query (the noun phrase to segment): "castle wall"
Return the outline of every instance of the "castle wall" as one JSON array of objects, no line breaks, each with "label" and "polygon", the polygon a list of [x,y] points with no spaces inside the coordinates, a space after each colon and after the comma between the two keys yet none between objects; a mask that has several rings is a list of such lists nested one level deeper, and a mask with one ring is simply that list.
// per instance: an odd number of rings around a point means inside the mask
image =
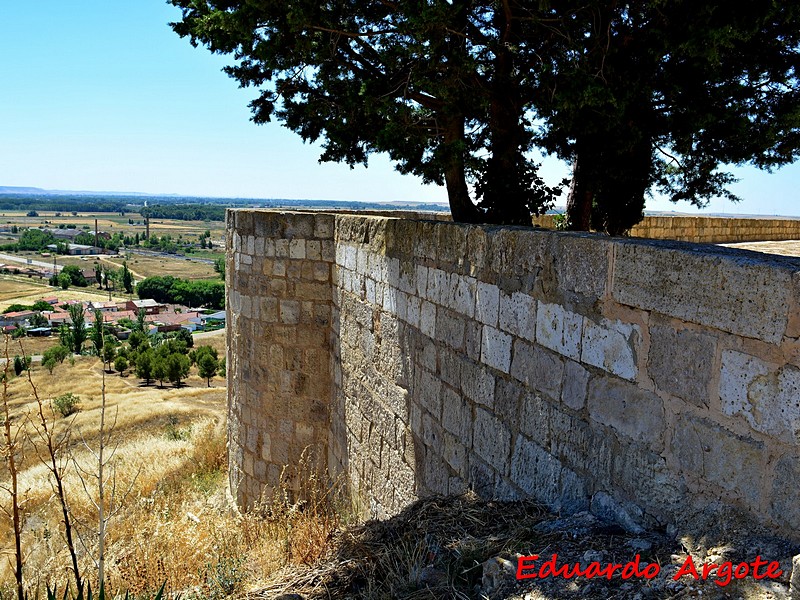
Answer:
[{"label": "castle wall", "polygon": [[275,474],[307,446],[324,459],[331,474],[346,473],[354,496],[364,501],[373,516],[388,516],[421,495],[458,493],[471,489],[484,496],[505,499],[534,496],[556,509],[571,511],[590,508],[633,527],[671,522],[714,501],[740,508],[768,526],[800,531],[800,506],[794,501],[800,469],[800,262],[710,246],[372,216],[288,213],[240,209],[229,213],[229,397],[231,486],[243,506],[276,486]]}]

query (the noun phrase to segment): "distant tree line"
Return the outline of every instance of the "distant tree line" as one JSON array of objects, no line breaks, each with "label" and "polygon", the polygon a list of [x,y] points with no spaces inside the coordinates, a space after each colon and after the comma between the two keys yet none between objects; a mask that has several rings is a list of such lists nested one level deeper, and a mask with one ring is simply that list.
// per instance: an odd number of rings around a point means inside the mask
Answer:
[{"label": "distant tree line", "polygon": [[208,221],[220,221],[224,220],[225,212],[225,207],[216,205],[182,204],[173,204],[171,205],[159,205],[144,207],[139,212],[144,217],[183,220]]},{"label": "distant tree line", "polygon": [[73,211],[92,212],[124,212],[128,210],[129,199],[107,199],[83,196],[73,196],[55,197],[46,195],[2,194],[0,198],[0,210],[49,211],[62,211],[69,212]]}]

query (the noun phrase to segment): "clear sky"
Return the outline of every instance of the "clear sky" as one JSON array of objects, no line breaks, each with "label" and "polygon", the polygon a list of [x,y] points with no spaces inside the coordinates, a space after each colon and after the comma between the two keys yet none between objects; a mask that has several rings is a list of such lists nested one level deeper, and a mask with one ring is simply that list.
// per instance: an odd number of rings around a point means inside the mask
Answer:
[{"label": "clear sky", "polygon": [[[178,37],[167,25],[181,14],[163,0],[28,0],[24,2],[0,0],[0,186],[29,186],[53,189],[136,192],[229,197],[334,199],[376,201],[447,201],[444,188],[422,185],[417,178],[397,174],[386,157],[372,156],[369,169],[317,162],[319,147],[303,144],[299,137],[274,122],[260,127],[251,122],[248,103],[257,93],[251,89],[238,89],[236,82],[220,71],[227,61]],[[718,200],[708,206],[713,212],[800,215],[800,165],[794,164],[770,175],[753,169],[736,170],[742,181],[733,189],[746,199],[740,206]],[[567,170],[556,160],[545,162],[545,177],[556,182]],[[663,201],[648,201],[648,210],[697,210]]]}]

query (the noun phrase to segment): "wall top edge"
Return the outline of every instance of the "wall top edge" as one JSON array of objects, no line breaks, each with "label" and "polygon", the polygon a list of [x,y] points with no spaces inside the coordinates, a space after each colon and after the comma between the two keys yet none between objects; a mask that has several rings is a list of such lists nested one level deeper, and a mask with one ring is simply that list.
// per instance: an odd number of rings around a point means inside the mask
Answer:
[{"label": "wall top edge", "polygon": [[770,254],[707,243],[699,243],[662,239],[653,239],[634,237],[610,237],[601,233],[557,231],[540,227],[510,226],[500,225],[455,223],[450,220],[450,216],[444,213],[429,213],[409,211],[393,211],[301,210],[291,210],[260,208],[228,208],[229,215],[250,215],[255,218],[268,216],[281,217],[303,216],[332,217],[342,222],[391,223],[399,227],[412,227],[416,225],[451,228],[462,231],[464,236],[473,231],[479,231],[491,237],[500,236],[546,236],[552,240],[587,239],[603,245],[614,244],[619,251],[653,250],[670,251],[684,254],[690,259],[716,259],[734,262],[743,266],[773,267],[800,273],[800,258]]}]

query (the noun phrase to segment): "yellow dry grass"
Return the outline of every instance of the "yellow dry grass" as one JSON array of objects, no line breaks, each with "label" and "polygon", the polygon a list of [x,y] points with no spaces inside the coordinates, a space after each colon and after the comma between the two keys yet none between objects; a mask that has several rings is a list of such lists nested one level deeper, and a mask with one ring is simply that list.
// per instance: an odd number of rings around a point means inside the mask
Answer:
[{"label": "yellow dry grass", "polygon": [[[127,259],[128,266],[135,276],[141,277],[162,276],[168,275],[186,279],[219,279],[219,275],[214,270],[213,265],[179,258],[149,256],[137,254],[131,254]],[[108,258],[103,261],[120,269],[124,259],[116,258]]]},{"label": "yellow dry grass", "polygon": [[[66,290],[50,286],[44,283],[37,283],[30,280],[26,281],[7,275],[0,275],[0,311],[15,303],[31,305],[37,300],[47,297],[56,296],[60,301],[75,300],[90,301],[105,300],[109,299],[108,293],[92,287],[82,288],[70,288]],[[116,293],[112,294],[112,301],[123,301],[127,298]]]},{"label": "yellow dry grass", "polygon": [[31,281],[24,280],[7,275],[0,275],[0,308],[4,308],[13,303],[19,302],[18,298],[25,298],[40,294],[47,288],[54,289],[47,286],[37,284]]},{"label": "yellow dry grass", "polygon": [[[118,513],[110,520],[107,542],[107,578],[112,591],[130,590],[133,595],[153,594],[165,580],[168,593],[197,598],[231,598],[268,580],[273,573],[290,563],[309,563],[325,550],[328,537],[339,521],[323,488],[301,509],[284,499],[264,506],[260,516],[233,511],[226,498],[225,421],[225,387],[218,377],[211,390],[195,375],[182,388],[142,386],[136,378],[105,374],[107,421],[115,422],[111,444],[116,450],[111,465]],[[97,554],[96,515],[92,502],[97,500],[96,484],[89,474],[96,472],[96,461],[91,451],[98,448],[103,373],[98,358],[84,357],[57,367],[52,375],[35,365],[31,374],[39,396],[46,399],[69,391],[81,397],[81,410],[69,419],[48,413],[58,432],[71,428],[65,483],[73,521],[81,535],[79,554],[84,576],[94,580],[93,556]],[[10,379],[8,397],[14,425],[28,431],[19,479],[25,500],[23,544],[26,554],[25,572],[30,590],[57,583],[63,587],[70,577],[58,503],[53,493],[49,472],[35,453],[32,440],[36,401],[25,376]],[[14,547],[10,529],[0,513],[0,553],[7,553]],[[4,560],[0,564],[0,593],[14,578]],[[0,483],[8,483],[8,470],[0,468]],[[0,491],[0,505],[8,508],[8,496]]]}]

